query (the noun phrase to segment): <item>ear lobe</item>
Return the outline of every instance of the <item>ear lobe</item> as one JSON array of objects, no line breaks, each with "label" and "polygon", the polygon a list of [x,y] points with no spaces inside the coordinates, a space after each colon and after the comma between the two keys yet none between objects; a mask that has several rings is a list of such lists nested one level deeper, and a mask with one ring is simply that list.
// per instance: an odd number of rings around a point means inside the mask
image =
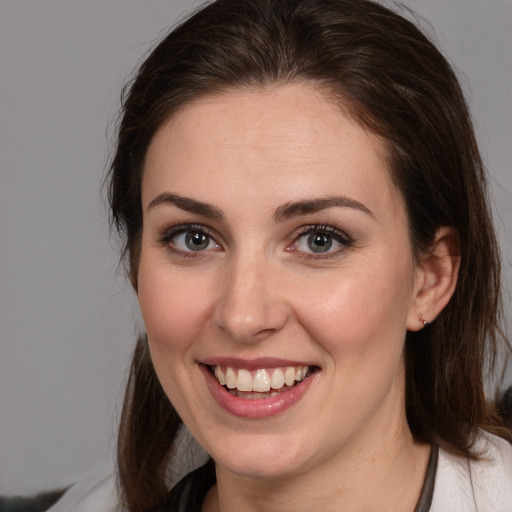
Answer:
[{"label": "ear lobe", "polygon": [[424,320],[431,323],[435,319],[448,303],[454,292],[457,282],[460,263],[460,247],[458,234],[454,228],[448,227],[440,227],[437,231],[434,241],[430,250],[422,255],[417,271],[416,286],[413,299],[407,320],[407,329],[411,331],[418,331],[424,327]]}]

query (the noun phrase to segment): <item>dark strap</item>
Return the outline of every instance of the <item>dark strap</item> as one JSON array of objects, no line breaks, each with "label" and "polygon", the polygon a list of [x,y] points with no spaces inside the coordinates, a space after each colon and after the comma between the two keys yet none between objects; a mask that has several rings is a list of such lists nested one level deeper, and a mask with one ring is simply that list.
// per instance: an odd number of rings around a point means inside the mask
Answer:
[{"label": "dark strap", "polygon": [[433,445],[431,451],[426,473],[419,499],[413,512],[429,512],[430,510],[433,497],[438,461],[439,449],[437,445]]},{"label": "dark strap", "polygon": [[209,460],[202,466],[189,473],[178,482],[167,495],[165,499],[161,504],[154,508],[151,512],[200,512],[205,497],[209,489],[216,483],[215,466],[213,461],[210,457]]},{"label": "dark strap", "polygon": [[[188,474],[170,493],[163,507],[157,509],[158,511],[195,512],[200,512],[203,500],[210,487],[215,484],[215,472],[213,460],[211,458],[205,465]],[[439,449],[437,445],[432,446],[425,477],[419,499],[413,512],[429,512],[433,497],[438,461],[438,455]]]}]

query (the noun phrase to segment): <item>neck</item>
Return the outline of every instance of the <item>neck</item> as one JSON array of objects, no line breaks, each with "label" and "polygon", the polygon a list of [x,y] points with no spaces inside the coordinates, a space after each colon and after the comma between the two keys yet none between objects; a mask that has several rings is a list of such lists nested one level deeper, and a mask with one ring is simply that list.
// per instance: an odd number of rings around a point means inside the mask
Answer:
[{"label": "neck", "polygon": [[401,430],[391,429],[383,436],[373,435],[373,443],[364,436],[366,442],[352,447],[349,452],[341,453],[314,466],[301,473],[279,479],[257,479],[241,477],[220,466],[216,467],[217,485],[210,490],[204,502],[203,512],[226,512],[237,510],[252,512],[309,512],[313,509],[326,511],[363,512],[374,510],[381,512],[413,512],[421,491],[428,463],[430,447],[415,443],[407,426],[402,426]]}]

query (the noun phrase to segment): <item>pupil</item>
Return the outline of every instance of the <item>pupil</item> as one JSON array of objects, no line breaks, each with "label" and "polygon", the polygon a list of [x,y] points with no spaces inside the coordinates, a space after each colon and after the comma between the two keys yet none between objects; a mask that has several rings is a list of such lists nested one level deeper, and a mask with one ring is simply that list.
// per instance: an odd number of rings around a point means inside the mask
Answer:
[{"label": "pupil", "polygon": [[332,240],[330,236],[325,234],[317,233],[312,233],[308,238],[308,244],[310,248],[313,252],[320,253],[328,251],[332,245]]},{"label": "pupil", "polygon": [[186,244],[189,249],[193,251],[198,251],[207,248],[209,241],[208,236],[203,233],[197,232],[189,232],[186,236]]}]

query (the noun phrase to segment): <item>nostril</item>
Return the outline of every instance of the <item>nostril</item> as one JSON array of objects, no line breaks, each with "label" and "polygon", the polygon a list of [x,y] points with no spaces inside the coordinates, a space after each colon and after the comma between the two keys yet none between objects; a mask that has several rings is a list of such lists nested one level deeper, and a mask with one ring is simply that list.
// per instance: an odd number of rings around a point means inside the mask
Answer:
[{"label": "nostril", "polygon": [[275,274],[276,270],[270,262],[261,260],[255,261],[253,253],[244,252],[244,254],[238,253],[223,276],[223,280],[219,284],[219,294],[214,313],[214,320],[218,328],[229,335],[232,339],[244,343],[254,343],[271,336],[285,326],[288,316],[287,309],[283,298],[281,285]]},{"label": "nostril", "polygon": [[218,314],[216,320],[217,327],[228,334],[235,340],[242,342],[255,342],[267,337],[279,330],[282,326],[282,322],[272,318],[271,312],[262,308],[258,311],[256,304],[251,310],[243,311],[236,311],[225,309]]}]

